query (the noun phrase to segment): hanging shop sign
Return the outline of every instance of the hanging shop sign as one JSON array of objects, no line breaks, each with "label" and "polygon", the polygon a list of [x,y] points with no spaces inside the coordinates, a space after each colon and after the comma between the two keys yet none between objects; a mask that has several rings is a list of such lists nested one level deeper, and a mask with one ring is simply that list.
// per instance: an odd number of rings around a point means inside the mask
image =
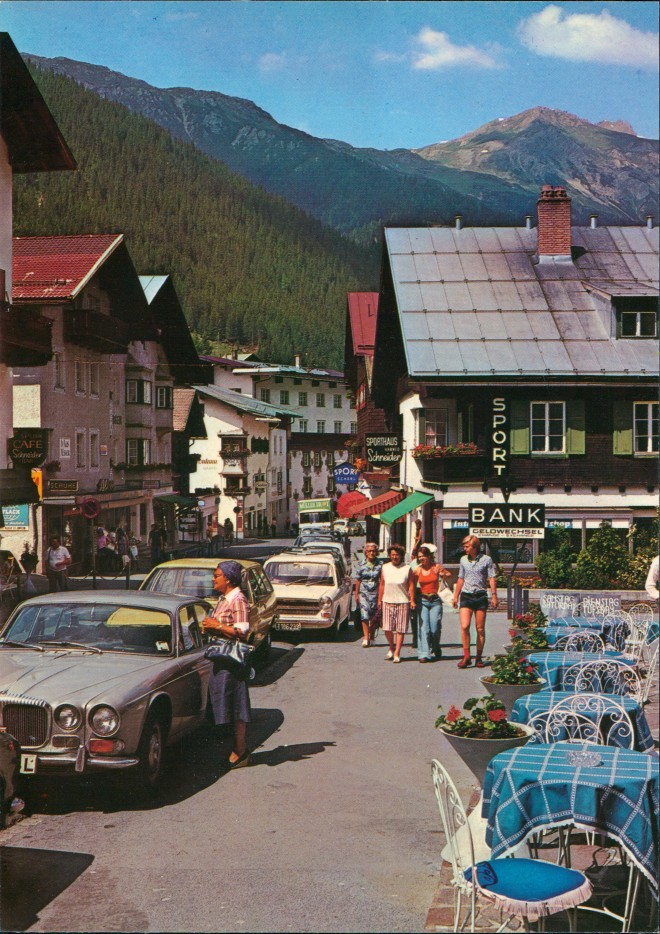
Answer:
[{"label": "hanging shop sign", "polygon": [[15,428],[13,437],[9,438],[7,442],[8,454],[14,465],[37,467],[44,463],[48,450],[48,430],[36,428]]},{"label": "hanging shop sign", "polygon": [[543,539],[545,527],[545,504],[470,504],[468,508],[469,512],[469,533],[482,537],[520,538],[531,539]]},{"label": "hanging shop sign", "polygon": [[493,476],[503,477],[508,473],[510,449],[509,436],[509,410],[505,398],[494,398],[492,404],[491,431],[491,464]]},{"label": "hanging shop sign", "polygon": [[400,462],[402,455],[402,439],[400,435],[392,434],[367,434],[365,438],[366,457],[371,467],[381,466],[382,467],[391,466]]},{"label": "hanging shop sign", "polygon": [[3,505],[0,513],[1,527],[9,529],[18,529],[20,528],[27,529],[29,525],[29,504],[22,504],[20,505]]},{"label": "hanging shop sign", "polygon": [[340,484],[352,485],[357,483],[359,479],[359,474],[352,464],[346,461],[335,466],[333,470],[333,475],[335,483]]},{"label": "hanging shop sign", "polygon": [[48,482],[48,492],[51,493],[57,492],[74,493],[78,492],[78,480],[50,479]]}]

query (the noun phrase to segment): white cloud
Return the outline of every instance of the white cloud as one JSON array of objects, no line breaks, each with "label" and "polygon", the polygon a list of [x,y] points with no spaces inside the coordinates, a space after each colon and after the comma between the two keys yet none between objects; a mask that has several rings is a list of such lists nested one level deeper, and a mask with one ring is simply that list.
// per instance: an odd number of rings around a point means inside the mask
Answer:
[{"label": "white cloud", "polygon": [[466,46],[460,46],[453,44],[445,32],[437,31],[429,27],[424,27],[416,37],[424,51],[413,53],[413,67],[418,70],[437,70],[443,68],[465,65],[487,68],[496,68],[501,67],[493,56],[487,52],[470,45]]},{"label": "white cloud", "polygon": [[601,62],[653,70],[657,69],[659,52],[658,34],[639,30],[604,10],[598,14],[565,13],[561,7],[551,4],[541,11],[520,22],[517,32],[523,45],[540,55],[584,62]]},{"label": "white cloud", "polygon": [[284,69],[288,65],[286,52],[277,53],[273,52],[267,52],[260,56],[258,60],[259,69],[263,72],[270,73]]}]

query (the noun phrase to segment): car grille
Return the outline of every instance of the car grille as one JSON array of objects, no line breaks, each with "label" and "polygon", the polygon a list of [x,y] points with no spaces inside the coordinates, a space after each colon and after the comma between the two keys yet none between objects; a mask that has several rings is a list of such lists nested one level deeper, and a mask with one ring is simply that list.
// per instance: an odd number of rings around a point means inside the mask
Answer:
[{"label": "car grille", "polygon": [[284,614],[288,616],[308,616],[318,614],[319,610],[319,606],[317,602],[286,602],[278,601],[278,612],[280,615]]},{"label": "car grille", "polygon": [[3,708],[3,723],[9,733],[14,736],[21,746],[30,747],[37,747],[43,745],[48,737],[48,710],[43,707],[38,706],[15,704],[5,704]]}]

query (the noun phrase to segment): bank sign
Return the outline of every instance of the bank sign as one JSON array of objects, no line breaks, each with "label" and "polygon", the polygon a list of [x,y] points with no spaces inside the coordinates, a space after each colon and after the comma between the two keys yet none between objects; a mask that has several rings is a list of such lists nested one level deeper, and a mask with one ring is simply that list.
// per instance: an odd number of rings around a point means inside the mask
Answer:
[{"label": "bank sign", "polygon": [[545,528],[545,508],[543,504],[470,504],[468,508],[469,512],[469,533],[482,537],[516,538],[533,539],[543,539]]}]

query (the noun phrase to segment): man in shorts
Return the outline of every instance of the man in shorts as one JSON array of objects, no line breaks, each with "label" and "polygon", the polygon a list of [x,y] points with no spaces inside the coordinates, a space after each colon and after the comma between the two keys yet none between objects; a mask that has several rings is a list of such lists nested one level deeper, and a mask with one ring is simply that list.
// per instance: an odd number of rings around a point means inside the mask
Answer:
[{"label": "man in shorts", "polygon": [[459,608],[463,657],[456,667],[467,668],[472,664],[470,653],[470,630],[472,615],[474,614],[476,630],[476,651],[475,666],[479,668],[485,667],[482,657],[485,640],[485,628],[486,616],[489,604],[488,595],[488,587],[491,593],[490,605],[493,610],[497,609],[498,601],[496,582],[497,571],[490,556],[480,552],[480,541],[477,536],[469,535],[461,542],[465,553],[460,559],[458,576],[453,603],[454,608]]}]

